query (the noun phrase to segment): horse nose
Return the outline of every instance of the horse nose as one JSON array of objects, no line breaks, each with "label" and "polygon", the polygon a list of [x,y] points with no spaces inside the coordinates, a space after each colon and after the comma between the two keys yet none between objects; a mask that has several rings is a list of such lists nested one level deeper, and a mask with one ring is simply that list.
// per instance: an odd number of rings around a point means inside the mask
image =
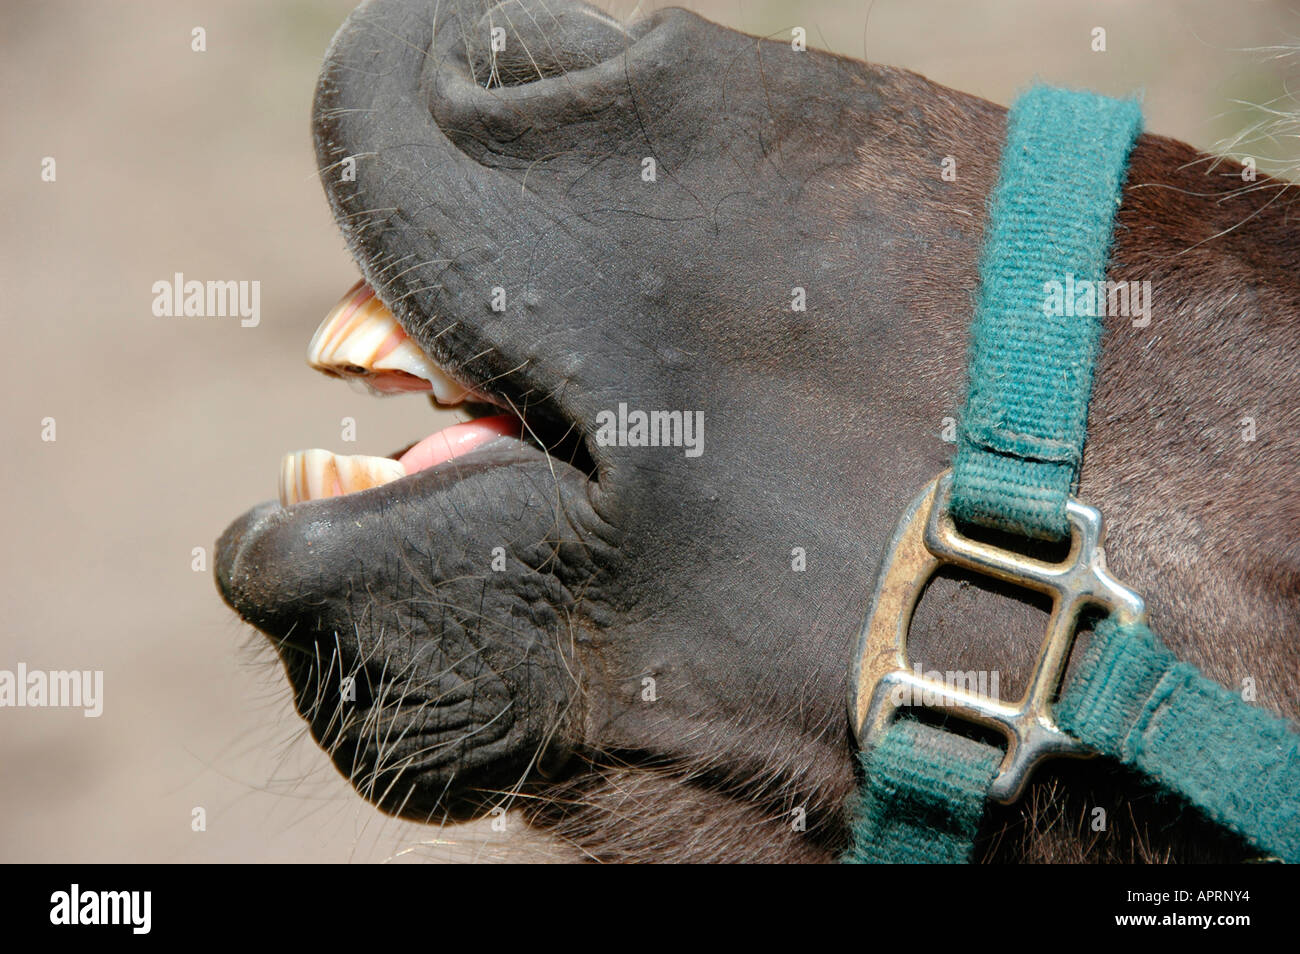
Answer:
[{"label": "horse nose", "polygon": [[475,81],[483,87],[518,86],[594,66],[622,53],[632,41],[623,25],[602,11],[580,0],[504,0],[490,7],[479,19],[468,38],[470,63]]}]

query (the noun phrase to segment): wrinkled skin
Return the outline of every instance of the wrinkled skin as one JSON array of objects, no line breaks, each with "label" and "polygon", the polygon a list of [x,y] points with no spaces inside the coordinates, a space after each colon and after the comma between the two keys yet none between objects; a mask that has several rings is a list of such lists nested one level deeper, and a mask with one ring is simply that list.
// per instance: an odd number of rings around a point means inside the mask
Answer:
[{"label": "wrinkled skin", "polygon": [[[233,608],[274,639],[313,733],[362,793],[388,811],[437,822],[512,803],[595,859],[824,860],[844,846],[843,804],[856,785],[846,712],[847,664],[882,547],[901,507],[950,460],[943,418],[958,416],[983,214],[1004,132],[1002,108],[894,69],[756,40],[673,9],[618,32],[574,3],[487,9],[479,0],[383,0],[362,6],[334,40],[320,80],[313,123],[326,194],[362,271],[414,339],[448,369],[544,430],[580,432],[594,472],[509,441],[377,490],[285,508],[265,504],[234,523],[219,542],[218,585]],[[1298,248],[1273,185],[1217,202],[1241,184],[1178,143],[1146,135],[1135,150],[1110,277],[1152,281],[1156,306],[1151,328],[1113,327],[1100,364],[1080,493],[1109,516],[1111,569],[1148,597],[1152,621],[1174,651],[1230,687],[1254,677],[1262,706],[1294,718],[1297,711],[1297,441],[1294,425]],[[1251,850],[1112,766],[1088,761],[1044,770],[1020,805],[990,811],[979,849],[988,859],[1244,858]],[[1009,696],[1041,637],[1042,612],[978,580],[940,578],[917,614],[914,654],[929,667],[1000,669]],[[618,406],[703,411],[705,452],[597,445],[595,415]],[[490,27],[503,24],[518,58],[485,59]],[[357,701],[338,702],[339,675],[356,674]],[[1088,828],[1093,806],[1108,809],[1107,832]],[[1238,420],[1254,416],[1260,437],[1242,442]],[[943,156],[957,158],[957,182],[940,179]],[[806,288],[807,311],[790,309],[794,287]],[[346,157],[357,156],[355,182],[338,174]],[[505,547],[506,570],[491,570],[492,548]],[[806,550],[807,570],[792,570],[792,549]],[[657,181],[644,181],[642,159],[653,156]],[[505,289],[506,310],[492,310],[493,288]],[[796,807],[807,811],[807,831],[790,824]]]}]

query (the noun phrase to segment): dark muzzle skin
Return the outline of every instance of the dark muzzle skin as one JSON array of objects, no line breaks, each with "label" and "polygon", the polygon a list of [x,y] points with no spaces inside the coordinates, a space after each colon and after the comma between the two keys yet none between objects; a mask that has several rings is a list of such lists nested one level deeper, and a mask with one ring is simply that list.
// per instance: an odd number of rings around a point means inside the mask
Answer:
[{"label": "dark muzzle skin", "polygon": [[[944,419],[958,416],[981,229],[1003,135],[1003,109],[905,72],[748,37],[675,9],[624,26],[581,3],[381,0],[359,7],[333,40],[319,81],[313,119],[319,166],[330,206],[362,273],[414,341],[450,373],[541,430],[579,435],[587,465],[506,439],[392,484],[333,499],[254,508],[218,541],[217,583],[226,602],[274,641],[312,733],[362,794],[387,811],[436,822],[510,803],[599,859],[828,860],[844,845],[843,802],[856,784],[845,707],[847,665],[883,542],[903,504],[950,460]],[[1154,620],[1178,654],[1234,685],[1243,660],[1276,689],[1267,706],[1295,714],[1297,651],[1278,635],[1297,621],[1294,559],[1275,572],[1291,586],[1245,602],[1232,595],[1256,573],[1239,540],[1300,531],[1292,506],[1267,496],[1252,509],[1200,505],[1240,486],[1295,486],[1293,434],[1242,450],[1230,477],[1215,476],[1183,422],[1270,400],[1266,378],[1294,385],[1296,244],[1255,194],[1220,203],[1188,147],[1148,135],[1136,148],[1112,271],[1153,283],[1180,335],[1114,333],[1103,354],[1080,496],[1112,509],[1112,565],[1148,595]],[[1064,858],[1089,805],[1136,823],[1087,849],[1098,859],[1177,849],[1181,857],[1230,857],[1244,850],[1175,807],[1152,805],[1133,781],[1096,763],[1047,771],[1024,805],[991,812],[986,840],[990,857]],[[1000,669],[1010,693],[1042,634],[1032,601],[970,579],[940,578],[916,617],[914,649],[941,668]],[[621,406],[702,420],[700,452],[599,440],[598,425]],[[1172,509],[1194,515],[1198,560],[1179,557],[1159,529]],[[1187,260],[1173,261],[1188,245],[1248,216],[1248,222]],[[1236,349],[1241,379],[1226,383],[1206,355]],[[1223,297],[1245,282],[1253,294],[1231,314]],[[1237,639],[1233,650],[1204,637],[1209,624]],[[957,181],[940,177],[944,157],[956,158]]]},{"label": "dark muzzle skin", "polygon": [[[588,553],[557,531],[561,521],[589,508],[576,481],[567,475],[556,481],[541,454],[487,447],[454,471],[428,471],[392,486],[296,506],[261,505],[232,524],[218,541],[216,574],[223,597],[242,617],[272,638],[293,685],[296,705],[317,740],[361,793],[388,811],[422,819],[470,815],[495,802],[486,793],[512,790],[533,769],[563,759],[569,730],[580,713],[568,670],[566,617],[574,603],[569,587],[592,573]],[[510,547],[506,571],[495,574],[488,565],[495,545]]]}]

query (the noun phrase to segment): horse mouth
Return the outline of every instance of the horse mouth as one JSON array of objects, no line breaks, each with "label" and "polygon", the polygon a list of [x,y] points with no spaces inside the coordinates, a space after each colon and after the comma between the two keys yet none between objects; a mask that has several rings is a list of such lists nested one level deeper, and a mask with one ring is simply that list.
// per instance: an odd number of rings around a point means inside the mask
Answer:
[{"label": "horse mouth", "polygon": [[328,376],[342,379],[375,396],[424,395],[435,409],[455,410],[466,419],[441,428],[395,452],[382,456],[344,455],[320,448],[293,451],[282,457],[278,497],[283,508],[373,490],[435,468],[454,469],[484,445],[530,445],[585,472],[590,479],[595,469],[576,421],[564,425],[545,418],[529,420],[525,410],[508,399],[489,394],[491,383],[469,384],[433,359],[409,336],[373,288],[364,279],[353,285],[329,312],[310,341],[307,364]]},{"label": "horse mouth", "polygon": [[[432,360],[364,280],[351,288],[312,337],[307,360],[314,369],[380,396],[425,397],[437,410],[453,409],[464,418],[386,456],[340,455],[321,449],[291,452],[281,462],[280,501],[263,503],[235,520],[218,541],[215,574],[225,602],[269,639],[284,666],[296,708],[320,746],[359,793],[384,812],[421,821],[475,818],[505,791],[522,791],[536,768],[566,759],[566,745],[554,738],[569,731],[571,702],[542,672],[562,665],[540,625],[551,611],[529,601],[535,592],[560,601],[561,586],[549,575],[559,561],[543,556],[539,569],[504,554],[515,540],[564,542],[542,505],[565,503],[564,514],[580,513],[595,472],[578,421],[560,422],[498,392],[490,378],[479,380]],[[501,573],[485,564],[500,550]]]}]

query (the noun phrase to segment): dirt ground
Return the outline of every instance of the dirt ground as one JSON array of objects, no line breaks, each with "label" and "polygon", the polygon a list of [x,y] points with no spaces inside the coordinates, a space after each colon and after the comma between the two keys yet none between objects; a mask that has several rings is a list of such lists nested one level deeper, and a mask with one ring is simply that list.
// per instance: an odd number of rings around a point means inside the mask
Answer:
[{"label": "dirt ground", "polygon": [[[283,451],[317,445],[341,450],[340,419],[357,419],[356,453],[387,453],[435,427],[424,401],[368,399],[307,370],[302,357],[316,323],[357,274],[330,219],[314,170],[308,120],[315,75],[329,38],[352,5],[344,0],[52,1],[0,8],[5,144],[1,167],[0,303],[12,353],[3,418],[4,480],[0,669],[87,669],[104,671],[104,715],[90,720],[76,710],[0,708],[0,861],[425,861],[574,858],[511,816],[503,833],[481,823],[443,831],[389,819],[358,799],[304,733],[275,662],[215,594],[210,565],[213,541],[234,516],[273,493]],[[1148,128],[1212,149],[1267,117],[1257,105],[1277,98],[1296,61],[1251,49],[1297,42],[1300,7],[1277,3],[1097,3],[701,1],[687,6],[737,29],[788,38],[791,26],[805,26],[810,45],[915,69],[941,82],[1005,103],[1034,77],[1116,93],[1145,87]],[[152,285],[178,272],[189,278],[261,281],[261,322],[154,317]],[[1243,149],[1284,165],[1296,162],[1295,140],[1253,140]],[[1092,27],[1107,28],[1107,52],[1089,50]],[[193,28],[206,30],[206,52],[191,51]],[[190,828],[195,806],[206,810],[206,832]],[[40,177],[46,156],[56,161],[53,183]],[[46,418],[54,418],[56,441],[42,440]],[[207,564],[195,569],[197,547],[205,548]],[[632,2],[605,4],[625,16]]]}]

